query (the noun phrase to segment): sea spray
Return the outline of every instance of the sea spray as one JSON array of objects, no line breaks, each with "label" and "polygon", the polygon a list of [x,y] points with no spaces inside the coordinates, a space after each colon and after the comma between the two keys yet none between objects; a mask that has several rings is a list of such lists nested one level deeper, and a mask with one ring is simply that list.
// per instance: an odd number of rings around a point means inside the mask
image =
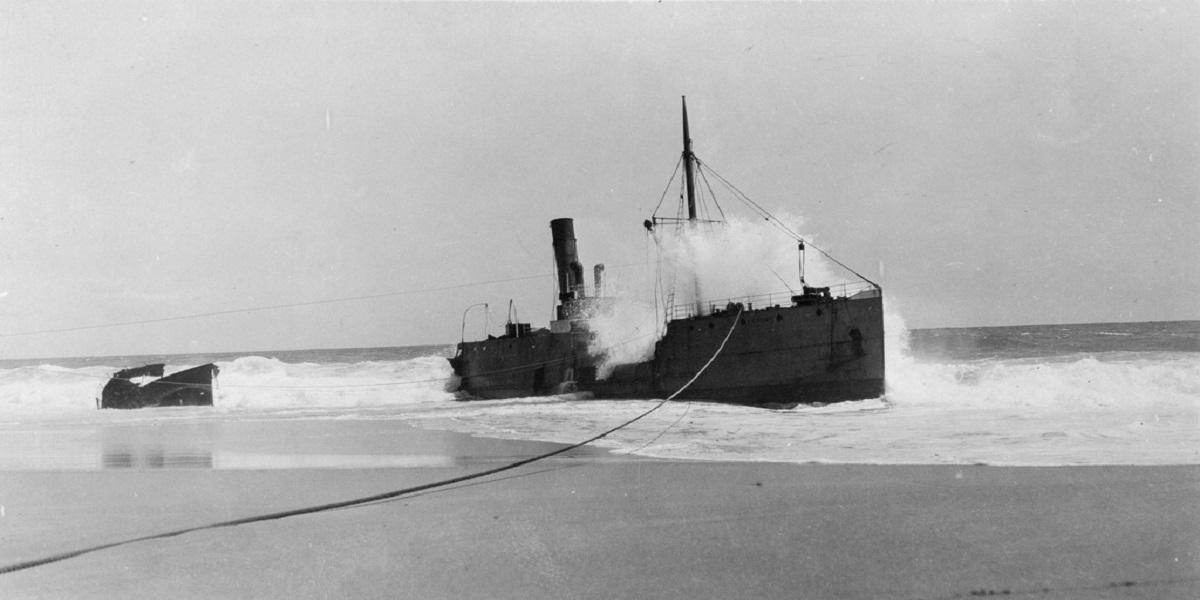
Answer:
[{"label": "sea spray", "polygon": [[[777,292],[769,301],[787,304],[790,294],[800,292],[798,247],[796,241],[785,235],[769,221],[732,218],[722,224],[701,224],[679,228],[678,232],[660,236],[660,250],[668,278],[676,281],[676,304],[683,304],[758,296],[773,291]],[[807,252],[804,278],[809,285],[831,285],[840,281],[833,266],[819,253]],[[782,221],[800,223],[800,219],[785,215]],[[689,279],[699,281],[698,286],[690,286]],[[701,294],[700,298],[693,295],[697,287]]]},{"label": "sea spray", "polygon": [[214,405],[219,408],[306,408],[398,406],[450,400],[454,396],[448,391],[457,387],[457,380],[444,357],[429,356],[400,361],[374,361],[326,364],[314,363],[289,364],[276,359],[253,356],[243,358],[221,365],[222,372]]},{"label": "sea spray", "polygon": [[914,385],[904,375],[912,372],[916,369],[910,348],[910,339],[909,330],[896,300],[885,293],[883,300],[884,313],[885,395],[889,397],[906,390],[906,386]]},{"label": "sea spray", "polygon": [[101,390],[114,369],[101,366],[70,368],[49,364],[24,366],[8,369],[0,369],[0,412],[7,415],[18,414],[26,415],[33,414],[66,413],[95,410]]},{"label": "sea spray", "polygon": [[[729,301],[748,303],[760,307],[777,304],[790,305],[790,296],[801,292],[797,243],[768,221],[732,218],[723,223],[704,223],[656,233],[661,267],[655,279],[636,281],[609,279],[608,302],[590,320],[588,325],[592,333],[589,350],[603,358],[597,372],[599,378],[605,378],[616,366],[652,359],[655,345],[665,330],[662,326],[668,318],[679,317],[670,307],[694,307],[699,304],[716,303],[720,309]],[[837,283],[836,268],[819,253],[809,252],[806,258],[805,284],[825,286]],[[783,222],[802,223],[801,219],[784,215]],[[701,306],[703,313],[710,307]]]},{"label": "sea spray", "polygon": [[[398,360],[375,360],[348,362],[286,362],[277,358],[251,355],[216,362],[221,372],[216,378],[213,411],[218,412],[276,410],[282,409],[399,407],[451,401],[459,382],[444,356],[427,355]],[[96,399],[111,374],[122,367],[98,365],[72,367],[44,364],[0,369],[0,416],[19,416],[21,420],[97,413]],[[169,414],[174,408],[136,410],[140,414]],[[167,364],[166,371],[172,373],[195,364]],[[330,355],[339,351],[326,351]]]},{"label": "sea spray", "polygon": [[652,359],[656,342],[661,338],[662,332],[660,316],[653,303],[637,300],[624,292],[611,297],[612,301],[587,322],[590,332],[589,349],[602,358],[597,367],[597,378],[605,380],[616,366],[646,361]]}]

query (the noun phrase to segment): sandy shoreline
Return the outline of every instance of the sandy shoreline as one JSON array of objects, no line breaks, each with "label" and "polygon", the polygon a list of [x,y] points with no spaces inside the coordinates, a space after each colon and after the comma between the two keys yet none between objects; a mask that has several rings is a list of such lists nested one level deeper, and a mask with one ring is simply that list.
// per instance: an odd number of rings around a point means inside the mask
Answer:
[{"label": "sandy shoreline", "polygon": [[[296,597],[549,598],[955,598],[986,590],[1044,598],[1200,598],[1200,467],[1070,467],[854,466],[636,460],[591,450],[520,468],[493,478],[366,506],[189,534],[117,547],[0,577],[4,598],[292,598]],[[93,470],[0,470],[0,565],[99,544],[235,518],[364,496],[476,471],[552,447],[548,444],[491,440],[413,429],[396,422],[361,426],[325,423],[296,426],[271,444],[247,435],[278,428],[261,424],[188,443],[223,451],[241,447],[276,456],[279,443],[349,456],[381,454],[443,455],[452,461],[403,467],[357,467],[191,468],[147,467],[145,462]],[[323,440],[321,430],[353,434]]]}]

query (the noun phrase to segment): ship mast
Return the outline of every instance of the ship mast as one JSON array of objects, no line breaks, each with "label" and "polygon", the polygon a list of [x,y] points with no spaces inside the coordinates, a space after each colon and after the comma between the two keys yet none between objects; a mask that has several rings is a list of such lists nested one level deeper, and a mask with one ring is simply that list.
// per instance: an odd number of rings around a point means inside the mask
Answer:
[{"label": "ship mast", "polygon": [[[684,147],[682,159],[684,164],[687,207],[688,211],[688,230],[694,229],[697,219],[695,197],[694,170],[695,157],[692,148],[692,142],[689,131],[686,102],[686,96],[682,96],[683,143]],[[703,305],[700,287],[699,276],[698,272],[692,272],[694,309],[697,316],[703,314]]]},{"label": "ship mast", "polygon": [[688,220],[693,223],[696,219],[696,214],[694,180],[693,172],[695,157],[692,149],[688,121],[686,102],[686,98],[684,95],[682,102],[683,140],[684,147],[682,160],[685,168],[686,194],[688,213]]}]

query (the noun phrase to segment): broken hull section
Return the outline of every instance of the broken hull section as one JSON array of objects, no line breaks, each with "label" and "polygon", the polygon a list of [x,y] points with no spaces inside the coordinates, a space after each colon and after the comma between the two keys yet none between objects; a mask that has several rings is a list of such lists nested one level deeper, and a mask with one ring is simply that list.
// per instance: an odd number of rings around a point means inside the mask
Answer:
[{"label": "broken hull section", "polygon": [[140,385],[132,380],[139,377],[163,375],[163,365],[151,365],[117,372],[104,387],[99,402],[99,408],[131,409],[149,407],[178,406],[213,406],[213,381],[219,371],[217,366],[211,363],[177,372]]}]

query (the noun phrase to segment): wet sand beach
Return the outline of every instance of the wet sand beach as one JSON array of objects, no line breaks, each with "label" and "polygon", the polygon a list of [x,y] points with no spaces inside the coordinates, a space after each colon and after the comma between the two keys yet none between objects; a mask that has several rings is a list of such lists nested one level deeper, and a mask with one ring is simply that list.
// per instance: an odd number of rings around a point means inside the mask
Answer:
[{"label": "wet sand beach", "polygon": [[[852,466],[640,460],[587,449],[488,478],[369,505],[132,543],[1,576],[0,590],[5,598],[336,598],[950,598],[992,594],[1044,598],[1191,598],[1200,596],[1200,466],[1118,467]],[[493,440],[412,428],[396,422],[229,423],[222,427],[133,428],[126,433],[127,461],[110,440],[100,469],[7,468],[0,472],[0,563],[9,564],[111,542],[238,518],[375,494],[493,467],[555,447],[549,444]],[[195,448],[212,448],[212,464],[171,458],[196,455]],[[258,450],[229,463],[239,444]],[[280,457],[286,439],[296,448],[291,462]],[[109,430],[96,438],[122,437]]]}]

